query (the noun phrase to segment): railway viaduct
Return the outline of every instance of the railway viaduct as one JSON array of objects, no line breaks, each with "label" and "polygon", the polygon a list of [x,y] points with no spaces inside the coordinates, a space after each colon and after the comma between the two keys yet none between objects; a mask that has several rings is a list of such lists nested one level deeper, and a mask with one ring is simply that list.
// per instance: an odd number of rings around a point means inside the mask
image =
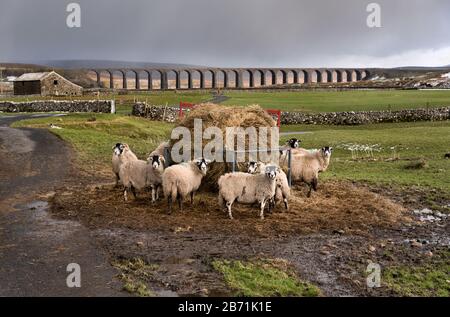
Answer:
[{"label": "railway viaduct", "polygon": [[106,87],[111,88],[145,90],[192,89],[201,89],[234,88],[243,89],[248,88],[269,87],[284,84],[330,83],[353,82],[368,79],[371,75],[368,69],[358,68],[280,68],[183,68],[181,69],[85,69],[88,73],[93,74],[99,85],[102,81]]}]

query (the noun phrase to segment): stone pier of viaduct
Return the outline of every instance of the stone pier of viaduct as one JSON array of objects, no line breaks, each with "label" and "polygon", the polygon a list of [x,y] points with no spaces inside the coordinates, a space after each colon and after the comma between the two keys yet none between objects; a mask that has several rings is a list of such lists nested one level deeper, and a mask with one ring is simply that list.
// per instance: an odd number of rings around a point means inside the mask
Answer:
[{"label": "stone pier of viaduct", "polygon": [[369,70],[360,68],[340,69],[316,68],[312,69],[284,68],[184,68],[182,69],[91,69],[85,70],[94,76],[99,84],[102,83],[105,88],[133,89],[138,90],[152,90],[157,89],[161,90],[174,89],[201,89],[234,88],[243,89],[248,88],[269,87],[284,84],[334,83],[349,82],[354,82],[370,78]]}]

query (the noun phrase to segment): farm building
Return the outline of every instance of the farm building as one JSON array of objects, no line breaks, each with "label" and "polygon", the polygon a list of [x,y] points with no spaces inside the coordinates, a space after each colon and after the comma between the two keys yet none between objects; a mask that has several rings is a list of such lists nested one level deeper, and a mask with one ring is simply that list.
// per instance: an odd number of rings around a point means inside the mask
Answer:
[{"label": "farm building", "polygon": [[32,73],[27,73],[22,75],[14,80],[14,95],[31,95],[54,96],[81,95],[83,88],[75,84],[53,71],[52,72]]}]

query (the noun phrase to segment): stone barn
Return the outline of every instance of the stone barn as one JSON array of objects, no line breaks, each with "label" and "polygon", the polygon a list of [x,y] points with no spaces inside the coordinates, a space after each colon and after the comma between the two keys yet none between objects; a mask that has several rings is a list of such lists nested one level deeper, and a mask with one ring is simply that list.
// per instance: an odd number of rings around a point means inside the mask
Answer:
[{"label": "stone barn", "polygon": [[53,71],[52,72],[34,73],[27,73],[22,75],[14,80],[14,95],[30,95],[53,96],[71,96],[82,95],[83,88],[75,84]]}]

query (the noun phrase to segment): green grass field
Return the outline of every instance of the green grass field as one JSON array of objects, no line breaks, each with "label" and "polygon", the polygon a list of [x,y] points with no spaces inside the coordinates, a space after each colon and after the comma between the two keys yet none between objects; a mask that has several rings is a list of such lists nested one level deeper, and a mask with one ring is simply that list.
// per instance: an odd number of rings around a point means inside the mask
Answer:
[{"label": "green grass field", "polygon": [[[268,92],[246,91],[225,91],[224,94],[231,98],[222,103],[226,105],[243,105],[258,104],[267,109],[271,108],[289,111],[328,112],[341,111],[386,110],[408,109],[424,107],[450,106],[450,90],[381,90],[325,91],[276,91]],[[182,102],[200,103],[213,99],[212,93],[204,91],[169,91],[157,92],[145,93],[132,93],[124,95],[114,94],[101,95],[100,99],[116,99],[117,113],[130,113],[132,104],[136,101],[144,101],[156,105],[176,105]],[[23,101],[39,99],[66,99],[62,97],[30,97],[20,96],[10,97],[0,97],[0,101],[4,100]],[[73,99],[95,99],[95,96],[83,96],[81,97],[73,97]]]},{"label": "green grass field", "polygon": [[271,108],[292,111],[328,112],[343,111],[389,110],[410,109],[424,107],[450,106],[450,90],[445,91],[403,90],[364,90],[354,91],[292,91],[288,92],[284,91],[276,92],[226,92],[225,95],[231,98],[222,104],[229,105],[241,105],[258,104],[267,109]]},{"label": "green grass field", "polygon": [[[307,125],[283,126],[281,132],[310,132],[306,134],[295,134],[282,137],[281,141],[294,137],[301,139],[304,148],[317,148],[328,145],[334,147],[332,162],[328,171],[321,176],[322,179],[346,179],[396,185],[414,185],[437,188],[450,192],[450,160],[444,160],[444,154],[450,152],[450,122],[430,122],[383,124],[359,126],[317,126]],[[129,116],[106,114],[73,114],[59,118],[42,118],[15,122],[14,127],[47,127],[50,121],[64,128],[50,130],[73,145],[80,154],[80,160],[91,163],[84,166],[99,165],[109,167],[112,145],[118,142],[127,142],[138,155],[143,158],[161,141],[168,138],[173,125]],[[373,156],[362,150],[352,152],[350,148],[365,145],[373,147]],[[416,169],[406,167],[422,159],[426,163]]]},{"label": "green grass field", "polygon": [[[311,133],[283,136],[283,141],[292,137],[297,137],[303,141],[302,146],[306,148],[319,148],[323,146],[333,146],[334,150],[332,158],[332,163],[328,171],[323,174],[323,178],[333,178],[370,181],[377,183],[427,186],[447,190],[450,194],[450,160],[444,159],[444,154],[450,152],[450,121],[442,122],[424,122],[410,123],[378,124],[359,126],[319,126],[305,125],[283,126],[281,130],[285,132],[294,131],[305,131]],[[407,165],[413,164],[422,159],[426,162],[426,166],[418,169],[407,168]],[[360,146],[367,146],[373,147],[373,157]],[[351,148],[361,149],[353,151],[353,158]]]}]

